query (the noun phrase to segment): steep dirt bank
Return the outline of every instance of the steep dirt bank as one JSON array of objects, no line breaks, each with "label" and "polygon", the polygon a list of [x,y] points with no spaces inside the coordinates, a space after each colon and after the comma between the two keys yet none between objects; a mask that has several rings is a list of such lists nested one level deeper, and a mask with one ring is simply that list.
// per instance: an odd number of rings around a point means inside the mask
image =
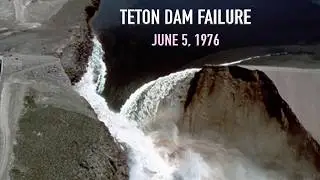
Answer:
[{"label": "steep dirt bank", "polygon": [[[264,67],[255,66],[244,68],[236,66],[225,67],[221,66],[206,66],[201,69],[185,70],[162,77],[148,84],[134,93],[121,109],[121,113],[132,119],[137,121],[144,131],[154,136],[158,146],[173,149],[170,155],[173,159],[181,157],[189,148],[201,155],[214,172],[221,168],[230,179],[236,179],[232,175],[236,170],[248,172],[256,172],[256,179],[263,179],[265,173],[274,175],[265,179],[318,179],[320,175],[320,168],[319,135],[318,128],[320,124],[315,113],[319,106],[316,96],[319,85],[317,78],[319,74],[313,69],[290,70],[290,68]],[[309,78],[310,83],[300,81],[308,81]]]},{"label": "steep dirt bank", "polygon": [[248,65],[242,67],[254,70],[258,69],[262,71],[273,81],[279,92],[281,96],[289,105],[292,110],[300,121],[302,125],[306,128],[317,141],[320,142],[320,132],[319,134],[320,125],[318,115],[318,110],[320,106],[320,97],[315,94],[319,94],[318,93],[320,85],[319,76],[320,78],[320,69],[310,68],[307,69],[303,68],[278,67],[266,66],[246,66]]},{"label": "steep dirt bank", "polygon": [[239,149],[244,153],[246,157],[252,157],[252,161],[266,168],[274,168],[279,167],[283,169],[285,173],[295,178],[300,177],[318,178],[320,169],[320,157],[319,144],[301,124],[300,120],[296,116],[289,106],[279,94],[277,89],[274,84],[262,71],[254,70],[250,70],[236,66],[226,67],[207,66],[198,72],[192,80],[184,106],[185,110],[183,116],[178,122],[178,127],[181,134],[186,133],[198,138],[204,138],[209,137],[209,139],[221,143],[227,143],[232,147]]}]

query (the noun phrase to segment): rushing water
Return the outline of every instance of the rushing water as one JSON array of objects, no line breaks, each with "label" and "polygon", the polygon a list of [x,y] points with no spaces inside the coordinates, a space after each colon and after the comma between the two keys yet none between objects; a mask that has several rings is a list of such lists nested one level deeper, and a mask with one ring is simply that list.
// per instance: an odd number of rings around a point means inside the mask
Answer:
[{"label": "rushing water", "polygon": [[[100,42],[94,37],[94,47],[92,55],[89,60],[89,65],[87,71],[80,82],[75,86],[76,90],[89,102],[98,116],[99,120],[105,123],[112,135],[120,142],[124,143],[130,151],[129,157],[130,179],[135,180],[207,180],[211,179],[216,180],[249,180],[288,179],[277,172],[264,170],[256,166],[240,153],[233,149],[226,149],[221,145],[210,142],[178,137],[177,130],[172,125],[170,130],[166,129],[158,129],[159,132],[147,132],[141,126],[142,122],[154,115],[147,112],[153,112],[158,108],[156,101],[160,101],[163,97],[169,94],[168,89],[178,89],[174,86],[181,84],[181,80],[190,78],[199,69],[190,69],[172,74],[166,77],[159,78],[158,80],[147,83],[135,92],[129,99],[122,109],[121,113],[114,113],[109,109],[106,101],[100,94],[103,90],[105,82],[106,68],[103,59],[103,53]],[[147,89],[149,98],[138,99]],[[140,103],[144,104],[138,110],[135,104]],[[131,114],[136,111],[148,113],[146,114]]]},{"label": "rushing water", "polygon": [[171,175],[174,170],[174,167],[167,164],[163,158],[161,158],[154,146],[151,138],[146,136],[142,131],[137,128],[137,124],[133,121],[130,121],[120,115],[109,110],[108,106],[103,97],[100,96],[98,92],[104,90],[100,87],[104,87],[105,66],[102,60],[103,52],[102,54],[101,45],[95,37],[94,41],[94,45],[93,53],[89,60],[89,64],[87,72],[76,86],[76,90],[85,98],[86,98],[97,114],[99,119],[108,127],[111,133],[118,141],[123,142],[131,149],[130,160],[130,179],[136,180],[159,179],[171,179]]},{"label": "rushing water", "polygon": [[130,179],[135,180],[147,180],[151,179],[158,180],[164,180],[179,179],[182,177],[181,179],[190,180],[205,179],[209,179],[209,166],[205,163],[200,155],[189,150],[185,152],[185,158],[178,162],[174,162],[169,156],[172,152],[172,150],[163,148],[157,148],[151,135],[146,135],[143,131],[139,129],[136,121],[131,121],[120,114],[110,111],[106,102],[99,94],[103,90],[105,71],[105,66],[102,60],[103,53],[101,49],[101,45],[98,40],[94,37],[94,48],[93,53],[89,60],[89,64],[87,72],[76,86],[76,90],[85,98],[86,98],[97,114],[99,119],[104,122],[109,129],[111,133],[118,141],[123,142],[131,149],[129,168],[130,166]]}]

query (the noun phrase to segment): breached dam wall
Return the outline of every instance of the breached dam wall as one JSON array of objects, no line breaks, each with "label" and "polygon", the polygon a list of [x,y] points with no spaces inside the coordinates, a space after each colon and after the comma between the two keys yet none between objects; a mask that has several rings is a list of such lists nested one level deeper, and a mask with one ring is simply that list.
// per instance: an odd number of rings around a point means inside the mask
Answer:
[{"label": "breached dam wall", "polygon": [[281,96],[289,105],[300,121],[303,125],[312,135],[320,143],[320,132],[319,134],[320,124],[318,112],[320,105],[320,96],[318,95],[320,91],[320,69],[313,69],[291,68],[271,66],[243,66],[250,69],[257,69],[265,72],[268,77],[274,82]]},{"label": "breached dam wall", "polygon": [[[291,106],[290,101],[286,102],[286,95],[282,96],[283,90],[279,85],[279,93],[273,76],[261,71],[251,70],[236,66],[205,66],[199,71],[190,71],[185,75],[181,76],[182,73],[175,73],[170,76],[160,78],[156,80],[143,90],[139,90],[133,94],[123,107],[121,112],[134,119],[139,120],[139,124],[147,133],[159,135],[159,146],[177,146],[173,154],[180,153],[189,148],[203,156],[208,165],[214,169],[219,162],[225,172],[238,164],[255,172],[268,179],[297,179],[301,178],[312,179],[319,177],[320,157],[319,146],[315,137],[310,134],[310,129],[303,124],[302,120]],[[154,101],[150,101],[152,92],[167,92],[166,96]],[[157,108],[145,109],[144,106]],[[247,160],[238,160],[239,156]],[[261,171],[254,171],[255,167]],[[164,84],[172,82],[169,86]],[[193,74],[193,79],[188,78]],[[234,169],[229,171],[234,172]]]}]

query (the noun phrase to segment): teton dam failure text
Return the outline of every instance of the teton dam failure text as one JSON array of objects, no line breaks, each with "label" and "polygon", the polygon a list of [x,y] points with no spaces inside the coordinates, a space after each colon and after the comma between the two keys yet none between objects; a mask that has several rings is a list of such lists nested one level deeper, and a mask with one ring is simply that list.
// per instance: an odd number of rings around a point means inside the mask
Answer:
[{"label": "teton dam failure text", "polygon": [[164,24],[168,25],[173,24],[179,24],[181,25],[185,24],[222,25],[247,25],[251,24],[251,14],[251,9],[224,9],[226,10],[218,9],[199,9],[195,10],[191,9],[188,10],[184,9],[174,9],[176,10],[168,9],[161,10],[159,9],[120,9],[121,17],[121,24],[124,25],[129,24],[127,25],[152,24]]}]

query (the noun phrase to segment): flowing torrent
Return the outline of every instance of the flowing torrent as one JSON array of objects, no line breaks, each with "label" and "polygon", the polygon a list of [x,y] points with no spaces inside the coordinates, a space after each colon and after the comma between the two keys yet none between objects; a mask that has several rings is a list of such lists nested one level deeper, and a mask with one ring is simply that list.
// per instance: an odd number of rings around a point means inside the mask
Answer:
[{"label": "flowing torrent", "polygon": [[[94,45],[92,55],[89,59],[89,65],[86,72],[79,83],[75,85],[75,89],[88,101],[98,116],[99,120],[105,123],[114,138],[118,141],[125,144],[129,151],[129,167],[130,169],[129,176],[131,180],[207,180],[211,179],[216,180],[256,180],[279,179],[287,179],[279,176],[263,170],[255,166],[240,155],[226,150],[213,143],[210,145],[189,140],[188,143],[176,145],[175,147],[158,147],[155,142],[159,140],[143,131],[139,126],[137,121],[130,120],[120,113],[115,113],[109,110],[107,103],[100,94],[103,90],[106,73],[106,68],[103,59],[103,51],[99,42],[96,37],[93,39]],[[204,159],[202,153],[196,153],[191,147],[190,143],[194,143],[196,147],[203,146],[213,148],[209,158],[207,155]],[[175,76],[186,76],[186,74],[193,74],[198,69],[189,69],[184,71],[175,73]],[[142,91],[143,86],[136,91]],[[161,83],[161,79],[158,79],[158,83]],[[211,162],[206,162],[207,158]],[[168,139],[161,139],[165,141]],[[179,155],[176,155],[177,151]]]}]

